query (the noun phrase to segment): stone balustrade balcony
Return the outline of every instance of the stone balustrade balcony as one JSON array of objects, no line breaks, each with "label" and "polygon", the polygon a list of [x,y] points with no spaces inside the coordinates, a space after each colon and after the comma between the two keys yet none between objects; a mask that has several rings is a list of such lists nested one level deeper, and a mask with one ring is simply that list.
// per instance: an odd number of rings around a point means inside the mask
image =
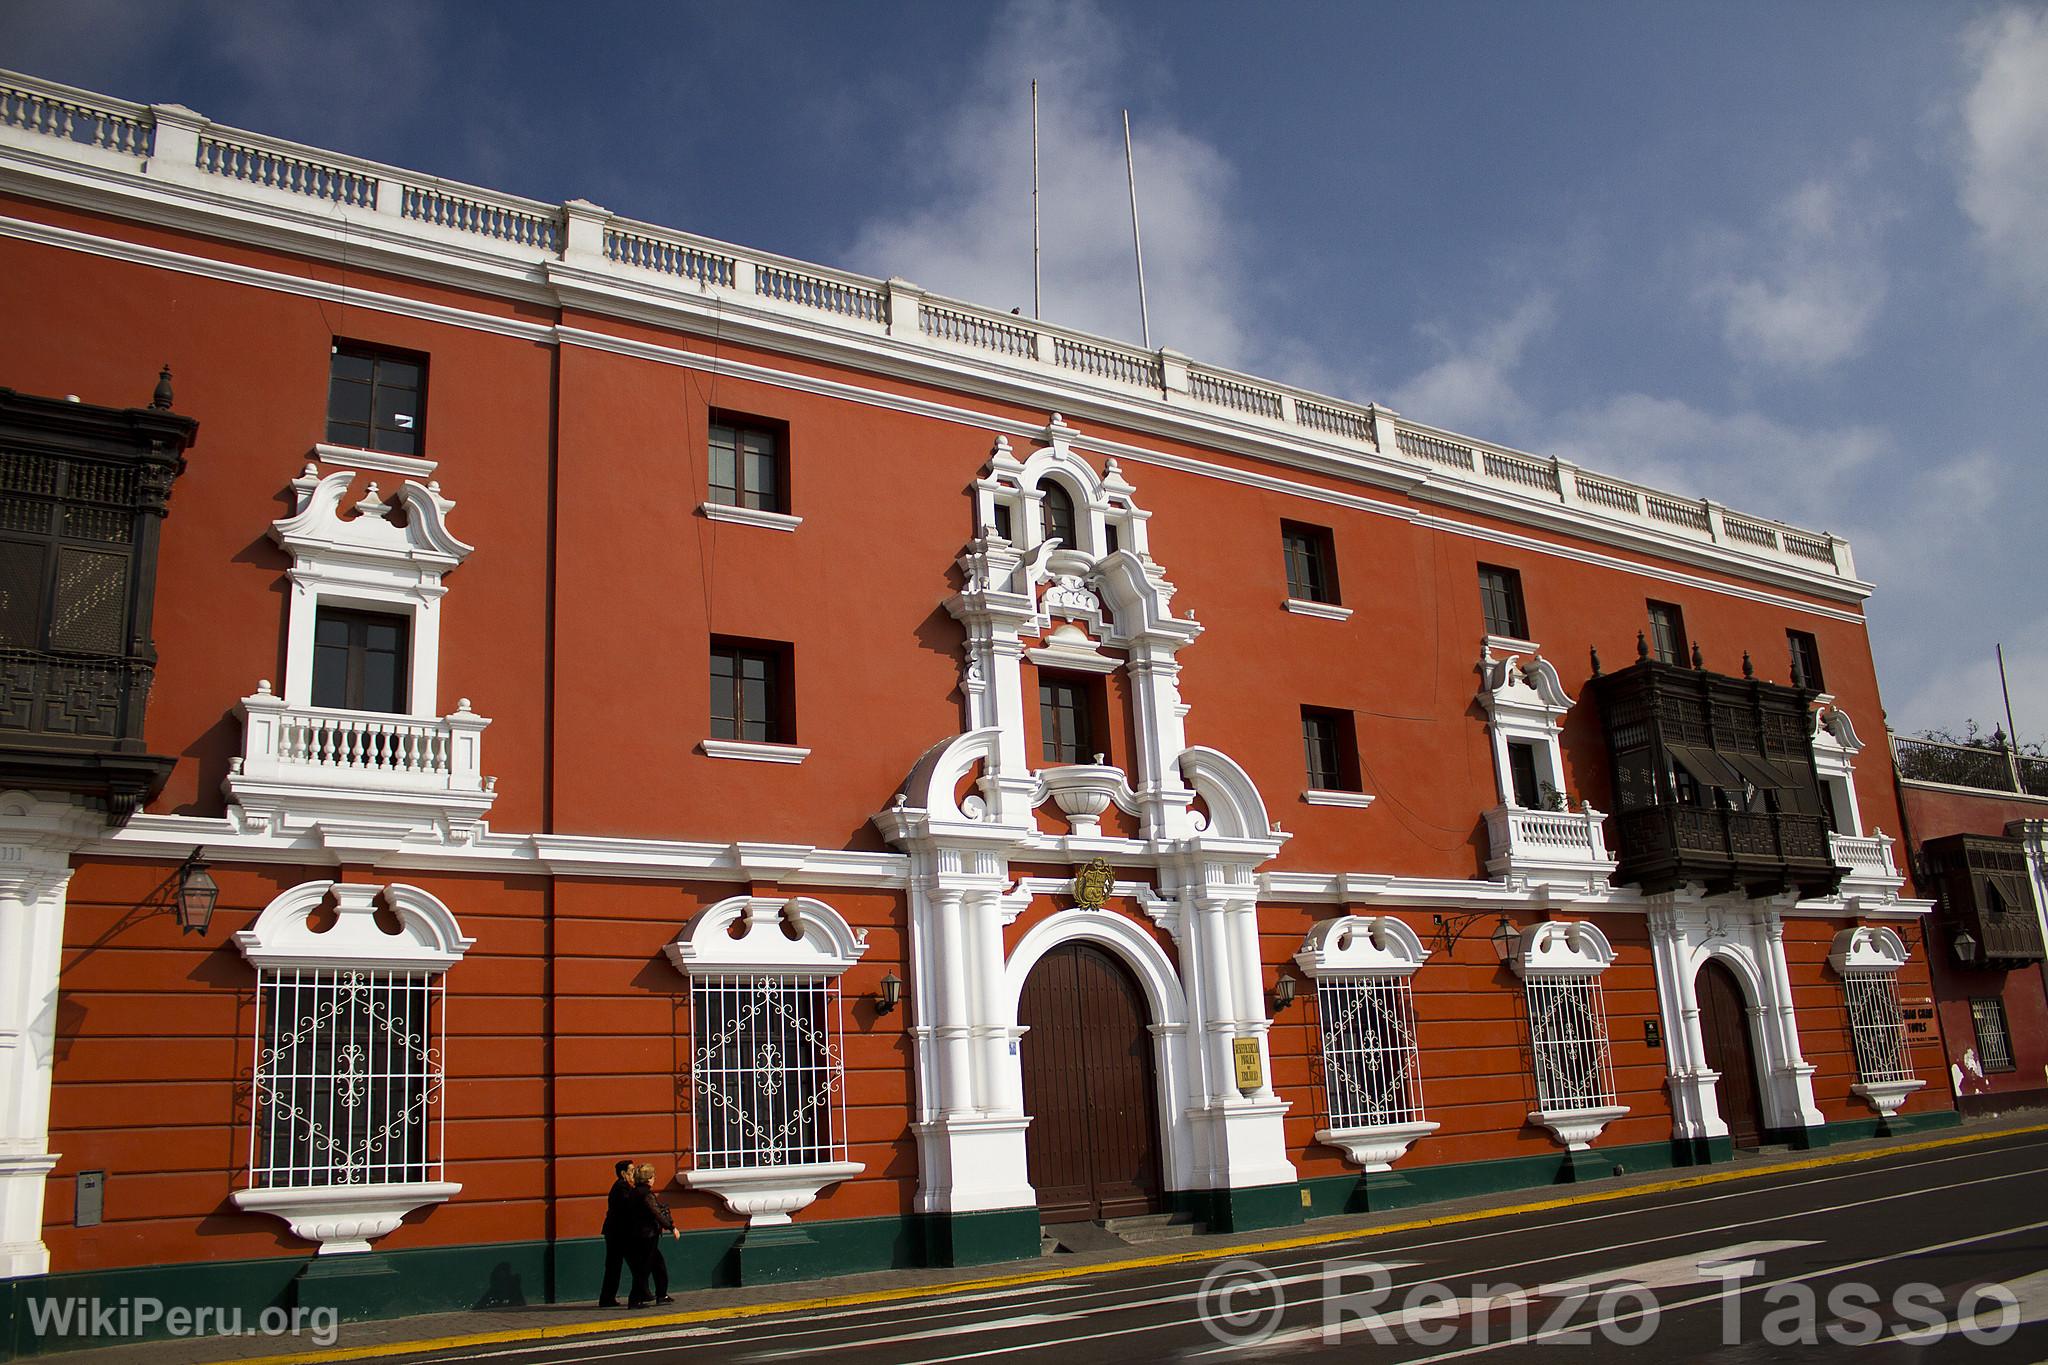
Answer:
[{"label": "stone balustrade balcony", "polygon": [[1488,875],[1527,886],[1552,886],[1591,893],[1602,888],[1617,865],[1608,852],[1603,833],[1606,815],[1585,802],[1579,810],[1542,810],[1503,805],[1485,813],[1492,854],[1487,866]]},{"label": "stone balustrade balcony", "polygon": [[237,705],[244,729],[243,755],[234,761],[223,787],[246,830],[294,837],[317,829],[348,829],[355,836],[389,840],[426,839],[455,844],[467,843],[495,800],[495,780],[481,774],[481,737],[490,720],[474,713],[466,697],[451,716],[432,718],[295,705],[275,695],[267,681]]}]

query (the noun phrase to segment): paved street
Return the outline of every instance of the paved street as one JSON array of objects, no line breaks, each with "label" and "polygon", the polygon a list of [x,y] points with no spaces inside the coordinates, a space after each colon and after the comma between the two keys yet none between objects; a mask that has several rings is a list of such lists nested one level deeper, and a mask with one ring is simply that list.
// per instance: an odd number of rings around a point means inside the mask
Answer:
[{"label": "paved street", "polygon": [[805,1360],[860,1365],[1049,1359],[1067,1362],[1338,1359],[1417,1362],[1496,1356],[1513,1345],[1516,1359],[1614,1359],[1643,1344],[1670,1359],[1732,1361],[1835,1359],[2040,1361],[2048,1348],[2048,1134],[2023,1134],[1981,1143],[1682,1190],[1261,1254],[1068,1276],[991,1289],[723,1323],[702,1323],[538,1346],[472,1347],[408,1359],[526,1365]]}]

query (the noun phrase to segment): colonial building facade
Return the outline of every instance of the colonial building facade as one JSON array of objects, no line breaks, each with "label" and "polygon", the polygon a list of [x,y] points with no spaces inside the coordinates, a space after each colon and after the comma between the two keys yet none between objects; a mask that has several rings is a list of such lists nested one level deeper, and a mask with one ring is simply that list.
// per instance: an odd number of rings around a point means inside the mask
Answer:
[{"label": "colonial building facade", "polygon": [[1857,738],[1882,717],[1851,547],[1832,538],[1186,358],[620,218],[591,203],[536,204],[18,76],[0,90],[0,362],[0,548],[8,553],[0,710],[0,1269],[16,1312],[35,1295],[143,1292],[190,1303],[327,1304],[358,1314],[595,1295],[603,1192],[619,1156],[660,1161],[685,1236],[669,1257],[685,1285],[1035,1256],[1073,1223],[1234,1229],[1955,1120],[1940,1049],[1911,1043],[1900,1003],[1929,993],[1888,758]]}]

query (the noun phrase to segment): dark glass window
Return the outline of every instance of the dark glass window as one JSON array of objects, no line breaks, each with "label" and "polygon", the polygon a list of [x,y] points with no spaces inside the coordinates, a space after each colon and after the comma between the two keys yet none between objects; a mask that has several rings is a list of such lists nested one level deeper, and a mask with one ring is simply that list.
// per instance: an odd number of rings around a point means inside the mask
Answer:
[{"label": "dark glass window", "polygon": [[322,607],[316,614],[312,699],[317,707],[405,714],[410,621],[406,616]]},{"label": "dark glass window", "polygon": [[1282,522],[1282,536],[1288,595],[1291,599],[1332,604],[1339,603],[1333,540],[1329,529],[1300,523]]},{"label": "dark glass window", "polygon": [[332,347],[327,434],[328,443],[404,455],[417,455],[422,450],[426,365],[424,357],[338,341]]},{"label": "dark glass window", "polygon": [[1312,790],[1361,791],[1353,717],[1349,711],[1303,707],[1301,713],[1306,769],[1309,786]]},{"label": "dark glass window", "polygon": [[1058,483],[1050,480],[1042,486],[1042,533],[1045,538],[1057,538],[1064,549],[1079,549],[1076,537],[1076,509],[1071,495]]},{"label": "dark glass window", "polygon": [[1096,741],[1097,684],[1094,680],[1045,673],[1040,677],[1039,690],[1041,709],[1041,749],[1043,761],[1050,763],[1090,763],[1100,748]]},{"label": "dark glass window", "polygon": [[793,729],[789,722],[788,687],[789,659],[787,648],[761,642],[713,639],[710,653],[711,737],[759,743],[790,743]]},{"label": "dark glass window", "polygon": [[709,498],[713,503],[774,512],[787,512],[785,443],[783,430],[757,423],[750,425],[714,413],[709,429]]},{"label": "dark glass window", "polygon": [[1652,657],[1659,662],[1683,664],[1687,661],[1688,644],[1684,630],[1682,612],[1677,605],[1652,600],[1648,602],[1649,640]]},{"label": "dark glass window", "polygon": [[1815,691],[1826,691],[1816,639],[1811,633],[1789,630],[1787,634],[1794,685],[1808,688]]},{"label": "dark glass window", "polygon": [[1010,507],[999,504],[994,507],[994,523],[993,528],[996,534],[1005,540],[1012,540],[1012,523]]},{"label": "dark glass window", "polygon": [[1536,810],[1544,807],[1537,775],[1535,747],[1529,743],[1509,742],[1508,747],[1509,768],[1516,805],[1524,809]]},{"label": "dark glass window", "polygon": [[1521,639],[1529,638],[1519,573],[1515,570],[1481,564],[1478,569],[1486,634]]}]

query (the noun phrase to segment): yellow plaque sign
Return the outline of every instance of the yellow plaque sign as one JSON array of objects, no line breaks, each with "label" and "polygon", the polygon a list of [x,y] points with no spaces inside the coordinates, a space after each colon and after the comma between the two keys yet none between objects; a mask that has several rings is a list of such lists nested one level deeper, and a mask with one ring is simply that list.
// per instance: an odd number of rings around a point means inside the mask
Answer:
[{"label": "yellow plaque sign", "polygon": [[1248,1096],[1258,1091],[1263,1085],[1263,1074],[1259,1044],[1256,1038],[1240,1037],[1233,1040],[1233,1056],[1236,1084],[1242,1094]]},{"label": "yellow plaque sign", "polygon": [[1114,887],[1114,872],[1106,860],[1098,856],[1082,867],[1074,880],[1074,897],[1078,907],[1093,910],[1102,908]]}]

